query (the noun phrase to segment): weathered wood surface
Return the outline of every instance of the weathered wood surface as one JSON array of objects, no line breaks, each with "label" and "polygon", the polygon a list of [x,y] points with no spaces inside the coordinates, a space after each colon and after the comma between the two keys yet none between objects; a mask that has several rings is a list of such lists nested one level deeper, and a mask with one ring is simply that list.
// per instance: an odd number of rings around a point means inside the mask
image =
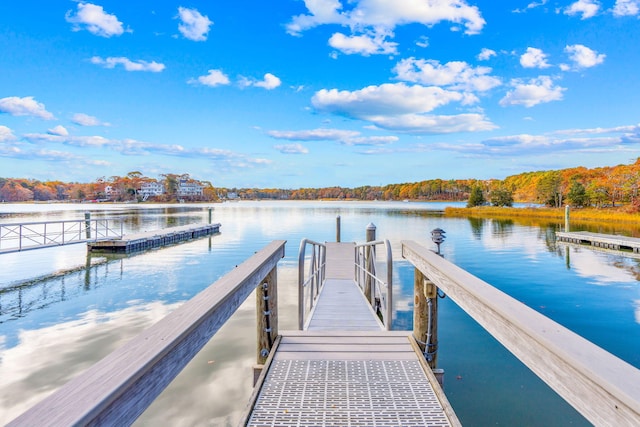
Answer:
[{"label": "weathered wood surface", "polygon": [[355,276],[355,243],[334,243],[330,242],[326,244],[326,266],[325,275],[326,279],[347,279],[354,280]]},{"label": "weathered wood surface", "polygon": [[261,365],[264,364],[267,358],[275,340],[278,335],[278,324],[277,269],[273,269],[256,289],[256,306],[257,356],[257,364]]},{"label": "weathered wood surface", "polygon": [[153,248],[177,243],[212,234],[219,232],[221,224],[213,224],[197,225],[188,225],[131,234],[118,238],[88,242],[87,247],[90,252],[114,252],[123,253]]},{"label": "weathered wood surface", "polygon": [[628,250],[636,253],[640,253],[640,238],[636,238],[624,236],[604,234],[583,231],[579,232],[556,232],[556,235],[559,241],[577,244],[583,244],[590,245],[601,248],[619,250]]},{"label": "weathered wood surface", "polygon": [[275,352],[268,362],[268,372],[264,372],[246,414],[244,425],[255,426],[273,425],[284,426],[312,425],[317,426],[375,425],[380,426],[415,425],[436,426],[460,426],[459,422],[429,368],[420,362],[422,356],[415,352],[408,331],[346,332],[283,331]]},{"label": "weathered wood surface", "polygon": [[402,241],[402,256],[408,260],[449,297],[587,419],[596,425],[640,426],[640,370],[623,361],[557,323],[528,307],[413,241]]},{"label": "weathered wood surface", "polygon": [[10,423],[9,426],[130,425],[154,400],[193,357],[202,348],[248,296],[277,265],[278,261],[284,256],[284,241],[274,241],[163,319],[65,385],[56,392]]},{"label": "weathered wood surface", "polygon": [[352,330],[360,331],[385,329],[360,289],[352,278],[350,279],[327,279],[321,290],[320,294],[310,315],[305,330]]}]

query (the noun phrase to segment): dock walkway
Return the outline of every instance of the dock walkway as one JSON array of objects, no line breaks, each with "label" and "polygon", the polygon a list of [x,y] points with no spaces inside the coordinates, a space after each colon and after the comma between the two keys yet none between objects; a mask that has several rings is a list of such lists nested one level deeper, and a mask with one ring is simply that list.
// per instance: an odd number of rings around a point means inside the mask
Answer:
[{"label": "dock walkway", "polygon": [[87,243],[88,252],[126,253],[160,247],[181,242],[208,235],[218,233],[221,225],[219,224],[214,224],[196,225],[192,224],[188,225],[175,227],[126,235],[120,238],[96,241]]},{"label": "dock walkway", "polygon": [[303,331],[282,331],[256,387],[251,411],[248,415],[246,426],[442,426],[460,425],[433,374],[407,331],[386,331],[355,281],[355,247],[353,243],[326,243],[327,255],[325,281],[317,302]]},{"label": "dock walkway", "polygon": [[629,251],[636,254],[640,253],[640,238],[636,238],[624,236],[594,233],[583,231],[579,232],[556,232],[557,239],[560,241],[576,244],[589,245],[599,248],[623,251]]}]

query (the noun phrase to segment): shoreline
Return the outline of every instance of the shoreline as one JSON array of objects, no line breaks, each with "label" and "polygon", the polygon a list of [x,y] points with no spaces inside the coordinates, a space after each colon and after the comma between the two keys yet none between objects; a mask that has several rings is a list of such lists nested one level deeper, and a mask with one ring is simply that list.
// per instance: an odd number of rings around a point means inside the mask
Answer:
[{"label": "shoreline", "polygon": [[[464,207],[446,207],[444,216],[452,217],[504,218],[502,219],[517,218],[542,219],[564,221],[565,217],[565,208],[531,207],[502,207],[483,206],[470,208]],[[603,209],[587,208],[575,208],[570,210],[570,220],[581,222],[616,223],[633,224],[640,224],[640,214],[625,212],[617,208],[607,208]]]}]

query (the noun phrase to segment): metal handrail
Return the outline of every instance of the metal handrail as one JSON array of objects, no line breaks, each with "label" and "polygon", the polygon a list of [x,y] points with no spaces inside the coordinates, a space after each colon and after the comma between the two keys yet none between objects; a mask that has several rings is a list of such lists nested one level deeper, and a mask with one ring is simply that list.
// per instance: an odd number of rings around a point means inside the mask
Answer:
[{"label": "metal handrail", "polygon": [[[326,245],[307,239],[303,239],[300,244],[298,262],[298,326],[299,330],[303,330],[306,316],[313,308],[321,288],[324,282],[326,259]],[[309,244],[312,249],[311,255],[306,256],[306,249]],[[309,288],[308,301],[308,310],[305,295],[305,289]],[[308,264],[308,273],[305,277],[305,264]]]},{"label": "metal handrail", "polygon": [[[358,245],[355,248],[356,253],[355,260],[355,281],[361,289],[374,308],[377,314],[381,314],[386,330],[391,330],[392,322],[393,300],[393,274],[392,253],[391,246],[388,240],[382,241],[373,241]],[[385,245],[386,282],[378,277],[376,267],[376,247],[379,245]]]},{"label": "metal handrail", "polygon": [[[0,252],[4,253],[21,251],[30,249],[96,241],[107,239],[122,238],[124,234],[124,225],[122,221],[116,221],[105,218],[103,219],[86,219],[51,221],[0,224]],[[119,222],[119,231],[116,227]]]}]

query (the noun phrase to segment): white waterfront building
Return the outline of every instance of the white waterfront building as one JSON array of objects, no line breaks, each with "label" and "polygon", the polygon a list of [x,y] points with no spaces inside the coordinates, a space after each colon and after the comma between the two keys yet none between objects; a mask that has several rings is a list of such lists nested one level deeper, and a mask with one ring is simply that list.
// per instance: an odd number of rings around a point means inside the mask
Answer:
[{"label": "white waterfront building", "polygon": [[143,198],[145,201],[149,197],[153,196],[157,196],[161,195],[165,193],[165,189],[163,184],[159,182],[155,181],[146,182],[142,183],[140,188],[138,192]]},{"label": "white waterfront building", "polygon": [[197,182],[190,182],[186,180],[181,179],[178,185],[176,194],[179,196],[183,196],[187,197],[192,196],[202,196],[203,194],[204,186]]}]

